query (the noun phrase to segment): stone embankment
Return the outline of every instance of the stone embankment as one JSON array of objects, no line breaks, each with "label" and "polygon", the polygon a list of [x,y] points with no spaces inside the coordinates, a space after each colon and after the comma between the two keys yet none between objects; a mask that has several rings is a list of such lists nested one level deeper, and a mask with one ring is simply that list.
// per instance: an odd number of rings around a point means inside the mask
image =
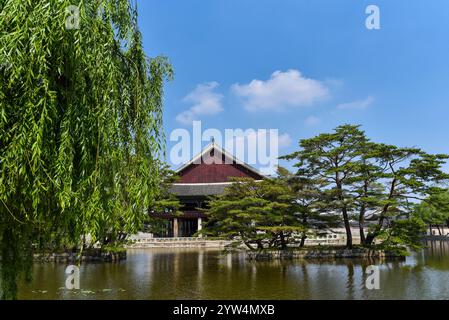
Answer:
[{"label": "stone embankment", "polygon": [[282,251],[280,250],[274,251],[248,252],[247,255],[248,259],[253,260],[261,260],[284,259],[334,259],[349,258],[372,259],[397,258],[403,257],[397,254],[380,250],[358,249],[327,249],[329,250],[321,249],[311,249],[306,249]]},{"label": "stone embankment", "polygon": [[[103,252],[99,250],[94,250],[96,251],[83,253],[79,260],[82,262],[114,262],[124,260],[126,259],[126,251],[116,252]],[[75,263],[78,261],[78,257],[77,253],[64,253],[34,253],[34,261],[39,262],[47,262],[70,263]]]},{"label": "stone embankment", "polygon": [[423,237],[423,240],[426,241],[449,241],[449,234],[447,235],[427,235]]}]

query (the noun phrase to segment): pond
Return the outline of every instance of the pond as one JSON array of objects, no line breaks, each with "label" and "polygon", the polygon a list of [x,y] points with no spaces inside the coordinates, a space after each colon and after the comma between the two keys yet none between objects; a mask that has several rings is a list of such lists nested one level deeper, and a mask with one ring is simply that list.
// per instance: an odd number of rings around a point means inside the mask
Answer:
[{"label": "pond", "polygon": [[[128,250],[128,260],[116,263],[98,263],[82,264],[80,268],[80,290],[69,290],[65,288],[66,277],[64,264],[46,263],[35,263],[34,268],[34,279],[31,284],[20,286],[19,299],[219,299],[449,299],[449,241],[433,241],[427,243],[428,247],[411,255],[404,261],[373,262],[352,259],[328,261],[272,261],[258,262],[246,260],[244,253],[224,254],[218,250],[194,249],[138,249]],[[369,275],[365,272],[369,264],[379,266],[379,289],[367,289],[366,282]]]}]

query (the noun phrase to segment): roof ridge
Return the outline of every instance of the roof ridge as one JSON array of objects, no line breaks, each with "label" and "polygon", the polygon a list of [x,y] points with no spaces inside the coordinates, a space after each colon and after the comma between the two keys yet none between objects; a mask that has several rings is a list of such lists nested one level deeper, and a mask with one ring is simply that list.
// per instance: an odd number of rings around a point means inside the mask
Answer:
[{"label": "roof ridge", "polygon": [[178,174],[180,172],[192,164],[194,164],[196,160],[202,157],[207,152],[211,150],[209,149],[216,149],[222,154],[230,158],[237,164],[241,165],[247,169],[263,177],[267,177],[259,171],[259,170],[239,159],[234,155],[229,152],[224,148],[215,142],[215,139],[212,139],[210,143],[201,151],[195,155],[192,159],[174,171]]}]

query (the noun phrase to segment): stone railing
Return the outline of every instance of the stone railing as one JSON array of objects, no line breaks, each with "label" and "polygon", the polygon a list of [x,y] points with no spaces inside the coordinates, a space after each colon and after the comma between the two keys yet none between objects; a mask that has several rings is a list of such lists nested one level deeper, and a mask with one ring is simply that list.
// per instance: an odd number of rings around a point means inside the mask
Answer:
[{"label": "stone railing", "polygon": [[207,238],[195,237],[188,237],[166,238],[154,238],[137,238],[131,239],[132,243],[127,246],[127,248],[159,248],[157,247],[166,248],[192,248],[196,247],[219,248],[223,248],[230,243],[230,241],[222,240],[212,240]]},{"label": "stone railing", "polygon": [[154,243],[161,242],[159,243],[174,242],[186,242],[199,241],[203,241],[207,240],[207,238],[193,237],[186,237],[166,238],[153,238],[149,237],[147,238],[137,238],[133,240],[136,243],[151,243],[156,242]]},{"label": "stone railing", "polygon": [[305,245],[344,245],[346,244],[346,240],[345,238],[329,239],[311,239],[309,238],[305,240]]}]

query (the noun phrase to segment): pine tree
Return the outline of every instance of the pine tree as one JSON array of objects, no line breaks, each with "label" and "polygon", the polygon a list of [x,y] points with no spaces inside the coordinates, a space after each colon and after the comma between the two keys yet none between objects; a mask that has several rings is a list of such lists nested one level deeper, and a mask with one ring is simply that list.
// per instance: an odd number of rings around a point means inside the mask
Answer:
[{"label": "pine tree", "polygon": [[224,194],[217,197],[210,202],[210,207],[207,211],[208,221],[203,230],[203,234],[224,237],[233,240],[242,241],[251,250],[262,250],[266,248],[277,248],[285,250],[294,239],[295,235],[305,230],[298,216],[299,208],[294,195],[289,187],[278,180],[274,179],[258,181],[248,178],[233,179],[233,184],[226,188]]},{"label": "pine tree", "polygon": [[[350,220],[358,221],[362,245],[372,246],[377,238],[385,246],[391,247],[405,245],[416,247],[419,243],[416,232],[420,233],[422,225],[418,220],[410,217],[414,201],[437,196],[446,190],[441,187],[449,179],[449,175],[441,169],[449,156],[442,154],[431,155],[418,148],[402,148],[392,145],[371,142],[359,126],[345,125],[337,127],[332,133],[321,134],[315,137],[299,141],[300,150],[282,158],[297,161],[295,165],[297,169],[296,176],[297,180],[314,187],[315,193],[314,197],[320,201],[314,205],[327,214],[341,213],[347,236],[347,248],[352,248],[352,234],[350,226]],[[369,210],[377,216],[377,221],[368,229],[368,233],[365,237],[365,218]]]},{"label": "pine tree", "polygon": [[449,227],[449,192],[444,192],[429,197],[417,204],[412,215],[418,219],[419,219],[429,227],[430,234],[432,234],[432,227],[434,226],[437,228],[439,235],[443,235],[440,226],[445,226]]},{"label": "pine tree", "polygon": [[336,127],[335,132],[322,134],[309,139],[304,139],[299,142],[300,150],[282,158],[290,160],[296,159],[297,176],[308,180],[320,192],[321,205],[321,209],[330,213],[336,212],[341,214],[342,219],[346,232],[346,244],[347,248],[352,248],[353,243],[350,222],[355,200],[350,191],[351,191],[353,180],[358,174],[357,169],[360,164],[360,157],[363,151],[362,146],[368,141],[364,132],[359,129],[359,126],[347,125]]}]

